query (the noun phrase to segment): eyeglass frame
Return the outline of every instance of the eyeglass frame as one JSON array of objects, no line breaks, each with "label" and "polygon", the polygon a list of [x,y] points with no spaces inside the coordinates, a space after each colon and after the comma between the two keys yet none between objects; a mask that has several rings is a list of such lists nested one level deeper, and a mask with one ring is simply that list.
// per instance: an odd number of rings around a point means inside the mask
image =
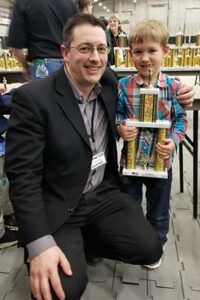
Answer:
[{"label": "eyeglass frame", "polygon": [[[72,46],[68,46],[65,48],[70,49],[77,49],[79,53],[84,54],[91,54],[89,55],[93,54],[95,49],[97,50],[98,55],[105,55],[107,54],[108,56],[109,52],[110,54],[111,48],[107,47],[104,47],[106,51],[105,53],[102,53],[98,51],[98,47],[99,48],[104,46],[99,46],[95,47],[91,46],[77,46],[78,47]],[[85,48],[89,49],[85,52],[81,52],[81,49],[79,48],[83,47],[81,48]]]}]

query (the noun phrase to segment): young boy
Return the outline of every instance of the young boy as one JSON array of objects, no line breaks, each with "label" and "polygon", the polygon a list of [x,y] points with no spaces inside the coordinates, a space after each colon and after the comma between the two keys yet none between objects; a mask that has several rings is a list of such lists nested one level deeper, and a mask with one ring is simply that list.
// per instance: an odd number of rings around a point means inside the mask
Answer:
[{"label": "young boy", "polygon": [[[144,155],[149,158],[149,164],[153,165],[155,161],[155,156],[156,152],[164,159],[168,172],[168,179],[127,176],[122,176],[122,189],[129,194],[136,200],[142,202],[142,189],[144,184],[146,187],[147,211],[146,217],[149,221],[156,231],[163,245],[167,240],[167,235],[169,228],[169,205],[172,177],[172,163],[174,150],[177,150],[178,145],[184,137],[187,126],[187,118],[184,110],[177,100],[177,93],[180,87],[180,83],[164,74],[160,71],[162,59],[168,54],[169,50],[167,43],[168,41],[168,33],[165,27],[159,21],[147,19],[137,23],[135,27],[131,30],[129,37],[129,45],[132,58],[135,66],[138,71],[136,75],[123,78],[119,81],[119,101],[117,107],[117,132],[125,141],[129,141],[137,138],[137,159]],[[171,127],[168,131],[167,137],[162,143],[156,143],[155,133],[157,129],[128,127],[124,125],[124,120],[129,119],[139,119],[139,114],[140,88],[148,87],[149,83],[149,75],[150,69],[152,70],[151,83],[154,87],[159,88],[158,104],[157,106],[159,119],[166,119],[171,121]],[[125,167],[126,159],[126,142],[125,142],[122,151],[121,163],[121,168]]]}]

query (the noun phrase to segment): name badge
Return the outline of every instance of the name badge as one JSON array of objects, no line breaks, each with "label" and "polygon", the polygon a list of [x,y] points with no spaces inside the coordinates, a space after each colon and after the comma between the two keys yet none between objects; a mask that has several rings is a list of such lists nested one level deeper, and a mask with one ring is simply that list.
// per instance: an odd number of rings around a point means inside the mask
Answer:
[{"label": "name badge", "polygon": [[97,169],[98,167],[103,165],[106,164],[106,159],[104,153],[105,152],[101,152],[93,156],[92,160],[91,169],[92,170]]}]

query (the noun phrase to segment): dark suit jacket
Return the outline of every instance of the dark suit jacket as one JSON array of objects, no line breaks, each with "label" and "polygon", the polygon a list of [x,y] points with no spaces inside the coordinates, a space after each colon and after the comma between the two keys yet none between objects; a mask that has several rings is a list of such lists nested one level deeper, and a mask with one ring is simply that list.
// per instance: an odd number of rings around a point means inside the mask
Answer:
[{"label": "dark suit jacket", "polygon": [[[7,175],[10,182],[10,194],[23,242],[26,244],[36,239],[53,232],[66,221],[78,204],[85,186],[90,170],[92,154],[84,123],[78,105],[63,69],[62,68],[47,78],[26,84],[15,91],[13,99],[13,107],[10,119],[10,127],[7,133],[6,154],[5,166]],[[111,174],[117,180],[117,160],[115,140],[115,121],[117,94],[117,81],[111,70],[107,69],[101,80],[102,88],[100,95],[109,121],[109,148],[105,176]]]}]

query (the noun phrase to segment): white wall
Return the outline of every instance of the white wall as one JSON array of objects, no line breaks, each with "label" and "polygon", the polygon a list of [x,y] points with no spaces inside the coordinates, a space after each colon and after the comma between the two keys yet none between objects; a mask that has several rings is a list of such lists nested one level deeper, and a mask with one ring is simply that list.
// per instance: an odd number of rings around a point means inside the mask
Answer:
[{"label": "white wall", "polygon": [[[179,30],[180,28],[183,33],[185,30],[185,35],[194,35],[198,32],[200,32],[200,0],[137,0],[137,4],[133,3],[133,0],[106,0],[102,3],[108,6],[111,8],[110,14],[106,12],[97,5],[94,6],[94,12],[96,16],[105,16],[106,20],[114,12],[118,14],[123,24],[123,28],[127,33],[129,32],[130,24],[133,24],[139,20],[149,17],[158,19],[168,26],[169,31],[171,36],[174,36]],[[9,7],[13,1],[9,0],[0,0],[0,12],[9,12]],[[4,25],[0,24],[0,36],[7,35],[8,27]]]},{"label": "white wall", "polygon": [[0,0],[0,36],[7,36],[8,30],[8,19],[10,12],[10,1],[6,0]]},{"label": "white wall", "polygon": [[[180,29],[183,33],[185,29],[185,35],[194,35],[200,31],[200,0],[137,0],[137,4],[133,3],[133,0],[128,0],[124,1],[120,0],[112,1],[104,1],[104,5],[113,3],[112,7],[114,10],[120,17],[122,23],[127,20],[131,23],[127,24],[123,24],[123,28],[127,33],[129,30],[130,24],[133,24],[139,20],[150,17],[158,19],[168,26],[169,31],[171,36],[174,36]],[[94,12],[96,16],[102,16],[104,15],[107,20],[113,12],[108,13],[104,11],[97,5],[95,5]]]}]

